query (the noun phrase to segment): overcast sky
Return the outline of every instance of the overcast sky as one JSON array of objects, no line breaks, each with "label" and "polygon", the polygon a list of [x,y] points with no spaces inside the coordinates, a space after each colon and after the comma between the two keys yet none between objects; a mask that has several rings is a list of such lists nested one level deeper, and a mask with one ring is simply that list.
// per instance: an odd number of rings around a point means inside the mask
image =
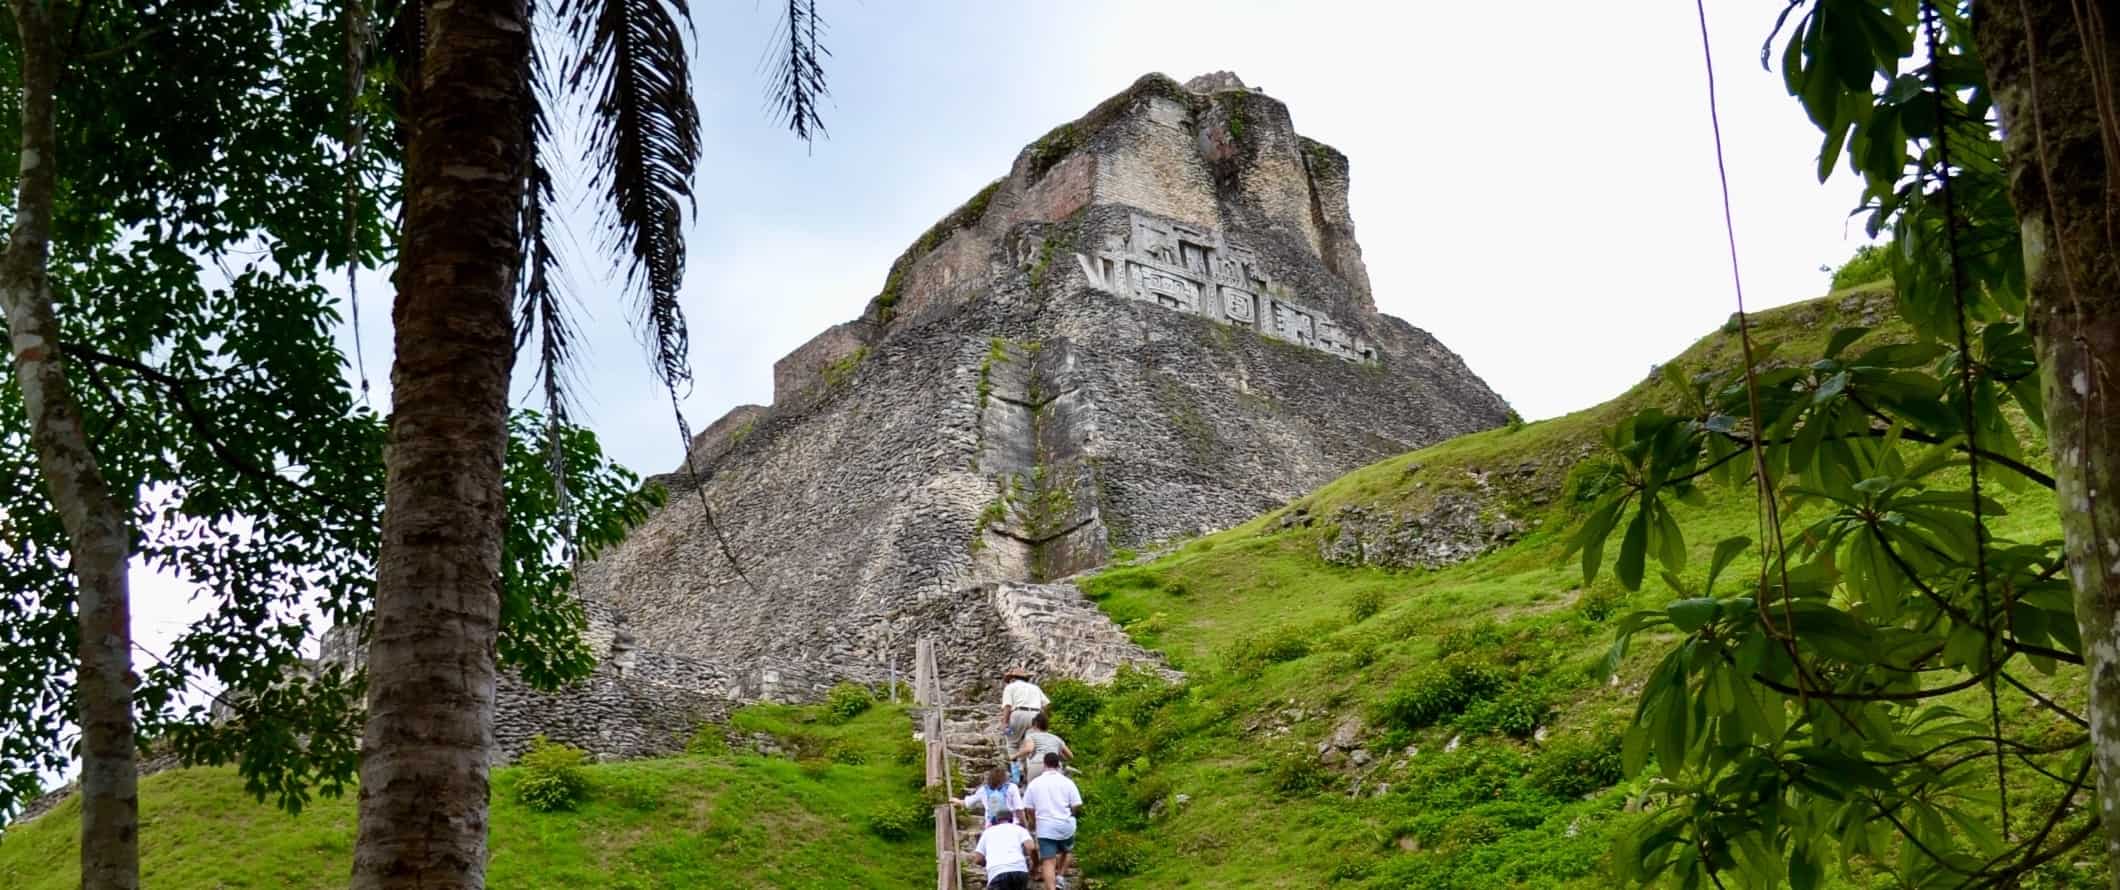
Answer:
[{"label": "overcast sky", "polygon": [[[1206,2],[947,3],[827,0],[832,98],[824,113],[831,135],[807,152],[762,114],[762,58],[778,15],[772,4],[696,4],[701,45],[693,63],[707,134],[685,292],[698,384],[684,404],[695,430],[737,404],[771,402],[771,363],[829,325],[856,316],[881,286],[889,262],[926,227],[1007,169],[1021,147],[1153,70],[1180,78],[1227,68],[1289,105],[1299,132],[1338,147],[1352,159],[1352,209],[1380,308],[1434,333],[1527,418],[1550,417],[1609,399],[1733,311],[1693,4]],[[1748,294],[1756,307],[1804,299],[1823,291],[1818,265],[1842,261],[1862,236],[1846,216],[1858,189],[1848,177],[1821,188],[1814,175],[1818,136],[1757,55],[1779,3],[1710,2],[1723,94],[1723,117]],[[582,367],[587,418],[616,458],[644,473],[673,468],[680,441],[603,262],[588,255],[571,270],[591,341]],[[387,288],[366,288],[366,363],[377,386],[387,379]],[[587,212],[574,212],[573,233],[585,248],[599,237]]]},{"label": "overcast sky", "polygon": [[[854,317],[880,288],[889,263],[918,233],[1007,169],[1021,147],[1153,70],[1181,79],[1224,68],[1289,104],[1298,129],[1351,157],[1353,212],[1380,308],[1434,333],[1528,419],[1546,418],[1610,399],[1733,311],[1693,4],[1447,3],[1307,2],[1266,3],[1085,0],[1041,4],[823,0],[829,20],[830,137],[806,152],[763,114],[761,61],[777,22],[773,5],[696,3],[700,44],[694,64],[707,137],[685,289],[698,384],[683,404],[695,430],[736,404],[771,402],[771,363],[830,324]],[[1862,237],[1847,215],[1859,189],[1846,177],[1821,188],[1814,176],[1817,134],[1757,55],[1780,3],[1710,0],[1744,280],[1755,309],[1819,295],[1827,278],[1817,267],[1845,259]],[[584,252],[570,274],[586,313],[583,407],[609,454],[643,474],[672,470],[680,456],[678,433],[603,263]],[[139,577],[136,617],[141,641],[158,652],[198,609],[167,579]],[[363,286],[363,361],[378,399],[388,398],[389,289],[377,275]],[[571,232],[584,249],[597,244],[591,212],[571,212]]]}]

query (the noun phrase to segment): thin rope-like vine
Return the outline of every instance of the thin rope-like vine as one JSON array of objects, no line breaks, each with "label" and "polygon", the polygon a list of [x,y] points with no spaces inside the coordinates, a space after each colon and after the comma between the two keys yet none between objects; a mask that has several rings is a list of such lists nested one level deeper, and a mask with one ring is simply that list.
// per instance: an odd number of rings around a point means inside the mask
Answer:
[{"label": "thin rope-like vine", "polygon": [[[1765,452],[1765,424],[1760,405],[1754,345],[1745,304],[1719,112],[1712,50],[1703,0],[1695,0],[1706,78],[1709,117],[1714,143],[1721,204],[1735,298],[1743,363],[1743,374],[1752,433],[1750,440],[1759,511],[1762,563],[1754,597],[1764,626],[1780,641],[1797,669],[1799,700],[1806,694],[1805,669],[1796,647],[1791,586],[1788,576],[1778,503]],[[1768,604],[1769,571],[1778,571],[1781,591],[1782,626],[1777,628]]]},{"label": "thin rope-like vine", "polygon": [[[1954,202],[1948,134],[1953,123],[1942,77],[1942,50],[1940,14],[1931,0],[1921,0],[1920,8],[1927,47],[1929,79],[1936,115],[1935,143],[1937,192],[1944,212],[1945,249],[1950,263],[1950,284],[1955,316],[1962,407],[1961,416],[1967,438],[1971,513],[1974,530],[1974,581],[1980,598],[1986,680],[1992,730],[1996,739],[1995,756],[2001,834],[2006,843],[2010,835],[2010,810],[2006,756],[2001,744],[2002,726],[1998,686],[1994,678],[1998,660],[1994,606],[1987,557],[1988,538],[1981,499],[1981,464],[1975,404],[1974,358],[1971,351],[1963,265],[1958,243],[1959,222]],[[1917,177],[1925,177],[1931,170],[1927,163],[1917,166]]]}]

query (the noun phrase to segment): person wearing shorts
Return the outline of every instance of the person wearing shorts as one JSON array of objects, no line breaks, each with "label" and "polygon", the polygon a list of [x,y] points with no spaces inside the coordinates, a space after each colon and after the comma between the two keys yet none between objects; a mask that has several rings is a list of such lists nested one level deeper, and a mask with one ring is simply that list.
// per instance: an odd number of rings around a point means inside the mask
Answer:
[{"label": "person wearing shorts", "polygon": [[1046,890],[1057,890],[1059,880],[1072,859],[1078,819],[1083,809],[1083,800],[1075,783],[1065,775],[1057,751],[1044,754],[1042,772],[1024,791],[1024,803],[1029,813],[1039,852],[1041,876]]}]

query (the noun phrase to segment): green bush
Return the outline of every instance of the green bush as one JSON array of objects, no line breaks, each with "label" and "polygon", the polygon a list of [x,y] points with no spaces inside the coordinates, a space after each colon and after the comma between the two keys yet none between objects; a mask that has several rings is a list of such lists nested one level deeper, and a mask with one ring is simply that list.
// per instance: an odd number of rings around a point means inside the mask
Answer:
[{"label": "green bush", "polygon": [[1266,636],[1246,636],[1236,641],[1224,655],[1224,667],[1232,673],[1241,676],[1252,676],[1272,664],[1296,660],[1309,654],[1311,633],[1309,629],[1291,626],[1285,626]]},{"label": "green bush", "polygon": [[586,752],[570,746],[554,743],[539,735],[533,739],[530,749],[516,763],[523,773],[516,789],[517,800],[533,810],[544,812],[571,810],[586,799],[589,786],[583,767],[586,761]]},{"label": "green bush", "polygon": [[1476,813],[1468,813],[1454,818],[1443,827],[1439,841],[1440,846],[1446,850],[1457,850],[1494,843],[1506,833],[1504,826],[1497,820],[1487,815]]},{"label": "green bush", "polygon": [[1623,778],[1620,745],[1617,737],[1598,739],[1567,737],[1551,741],[1535,760],[1526,780],[1531,787],[1556,798],[1575,799],[1617,784]]},{"label": "green bush", "polygon": [[1858,247],[1851,258],[1832,271],[1831,288],[1837,290],[1891,278],[1890,242],[1883,244],[1871,244]]},{"label": "green bush", "polygon": [[1268,781],[1275,791],[1287,795],[1295,795],[1313,792],[1326,788],[1333,782],[1333,775],[1321,765],[1313,754],[1301,746],[1295,746],[1281,751],[1272,756],[1268,766]]},{"label": "green bush", "polygon": [[1468,627],[1457,628],[1446,633],[1437,643],[1438,656],[1445,658],[1462,653],[1483,652],[1491,653],[1505,645],[1508,640],[1493,621],[1483,621]]},{"label": "green bush", "polygon": [[1086,877],[1099,878],[1121,877],[1136,874],[1150,862],[1151,847],[1138,836],[1128,832],[1104,832],[1085,839],[1080,860],[1083,873]]},{"label": "green bush", "polygon": [[1441,668],[1433,668],[1417,674],[1391,692],[1378,709],[1376,723],[1416,730],[1431,725],[1462,712],[1475,702],[1492,697],[1503,689],[1507,679],[1500,669],[1481,662],[1465,661],[1451,663]]},{"label": "green bush", "polygon": [[861,765],[869,762],[869,758],[866,752],[856,745],[843,744],[833,746],[830,753],[829,758],[832,762],[847,765]]},{"label": "green bush", "polygon": [[1553,709],[1547,695],[1535,684],[1521,683],[1510,687],[1494,697],[1469,704],[1455,725],[1467,733],[1482,734],[1497,732],[1518,738],[1528,738],[1552,715]]},{"label": "green bush", "polygon": [[730,750],[723,726],[715,723],[703,723],[695,731],[687,742],[685,749],[688,754],[706,756],[720,756],[728,754]]},{"label": "green bush", "polygon": [[882,805],[868,815],[866,825],[870,833],[889,841],[904,840],[928,829],[934,818],[930,808],[921,804],[917,799],[901,799]]},{"label": "green bush", "polygon": [[1350,623],[1358,624],[1377,614],[1382,610],[1384,603],[1383,591],[1375,588],[1366,588],[1355,591],[1349,598],[1348,607]]},{"label": "green bush", "polygon": [[862,715],[874,705],[874,696],[867,687],[852,683],[841,683],[836,685],[827,693],[825,707],[827,722],[837,724],[844,723]]},{"label": "green bush", "polygon": [[1608,493],[1625,484],[1626,478],[1621,465],[1611,460],[1593,458],[1579,462],[1570,469],[1565,484],[1566,497],[1576,505],[1586,507]]},{"label": "green bush", "polygon": [[1087,726],[1103,707],[1105,694],[1096,687],[1079,680],[1064,678],[1041,685],[1042,690],[1047,694],[1050,701],[1048,708],[1051,719],[1058,723],[1054,728]]},{"label": "green bush", "polygon": [[1597,585],[1579,595],[1576,607],[1577,612],[1588,621],[1600,623],[1617,613],[1627,604],[1627,598],[1618,587],[1611,585]]}]

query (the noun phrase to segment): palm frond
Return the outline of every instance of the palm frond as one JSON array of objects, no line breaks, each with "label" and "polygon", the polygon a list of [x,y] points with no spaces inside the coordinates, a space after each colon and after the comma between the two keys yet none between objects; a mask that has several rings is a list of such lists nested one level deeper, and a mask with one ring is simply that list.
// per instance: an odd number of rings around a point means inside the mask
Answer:
[{"label": "palm frond", "polygon": [[828,135],[823,125],[820,104],[830,94],[821,60],[831,55],[820,40],[827,27],[816,9],[816,0],[789,0],[768,53],[775,72],[768,88],[768,108],[776,122],[786,127],[799,139],[808,144],[817,137]]},{"label": "palm frond", "polygon": [[677,298],[685,267],[684,214],[692,205],[692,179],[700,152],[700,117],[692,94],[687,49],[680,23],[691,24],[686,0],[567,0],[562,16],[580,54],[569,67],[568,89],[593,91],[593,127],[588,143],[592,189],[604,192],[603,220],[628,289],[634,293],[655,373],[669,388],[681,389],[691,382],[686,322]]},{"label": "palm frond", "polygon": [[548,166],[551,132],[547,108],[553,98],[542,53],[534,42],[523,69],[526,88],[535,97],[524,119],[526,153],[519,218],[524,265],[516,310],[516,351],[520,353],[533,335],[539,340],[535,374],[539,380],[546,427],[546,459],[554,490],[557,515],[561,516],[561,535],[571,560],[575,544],[562,435],[573,414],[572,368],[577,334],[566,303],[558,256],[551,237],[549,209],[556,199],[554,179]]}]

